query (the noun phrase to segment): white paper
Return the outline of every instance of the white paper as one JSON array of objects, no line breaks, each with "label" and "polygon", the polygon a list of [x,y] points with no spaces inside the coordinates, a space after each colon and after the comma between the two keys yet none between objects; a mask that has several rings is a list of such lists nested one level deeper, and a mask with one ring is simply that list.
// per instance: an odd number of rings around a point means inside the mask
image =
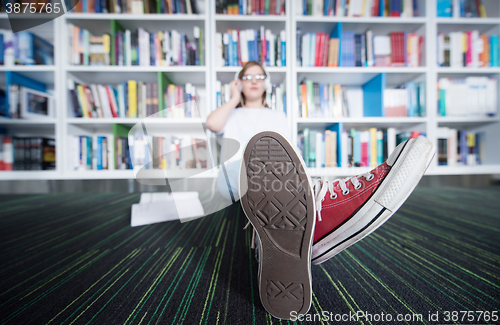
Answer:
[{"label": "white paper", "polygon": [[170,193],[167,192],[163,193],[143,193],[139,204],[133,204],[131,212],[131,226],[133,227],[168,221],[180,220],[182,222],[186,222],[204,216],[204,211],[197,192],[180,192]]},{"label": "white paper", "polygon": [[188,199],[198,200],[198,192],[173,192],[175,193],[169,192],[146,192],[141,194],[140,204],[156,202],[173,201],[175,196],[175,199],[184,200],[190,200]]}]

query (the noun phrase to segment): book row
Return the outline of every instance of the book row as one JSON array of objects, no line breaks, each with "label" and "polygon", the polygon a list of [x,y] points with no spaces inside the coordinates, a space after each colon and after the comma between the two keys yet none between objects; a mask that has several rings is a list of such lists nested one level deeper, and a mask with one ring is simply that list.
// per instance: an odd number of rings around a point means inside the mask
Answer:
[{"label": "book row", "polygon": [[23,32],[14,33],[10,30],[0,29],[0,65],[10,66],[17,65],[54,65],[54,46],[40,37],[32,33],[23,31]]},{"label": "book row", "polygon": [[384,117],[426,117],[426,82],[408,82],[399,86],[399,88],[393,89],[384,89],[383,95],[384,105]]},{"label": "book row", "polygon": [[437,62],[438,66],[447,67],[470,67],[474,68],[481,67],[499,67],[499,35],[493,35],[481,34],[476,30],[463,32],[452,32],[448,34],[439,33],[437,39]]},{"label": "book row", "polygon": [[[94,135],[70,135],[70,169],[75,171],[90,170],[110,170],[131,169],[135,166],[151,169],[169,169],[206,168],[208,158],[205,140],[186,137],[177,137],[172,135],[160,136],[150,136],[145,140],[143,132],[121,137],[110,134]],[[399,143],[425,134],[416,131],[397,133],[395,128],[359,130],[352,129],[341,132],[340,139],[336,130],[317,131],[306,128],[298,133],[298,145],[307,167],[327,168],[332,167],[375,167],[384,162]],[[15,137],[0,135],[0,171],[27,170],[56,170],[55,139],[40,137]],[[439,165],[454,166],[483,164],[485,156],[485,132],[463,131],[451,128],[442,127],[437,129],[437,156]]]},{"label": "book row", "polygon": [[328,128],[324,131],[305,128],[298,133],[298,146],[302,153],[302,156],[307,167],[315,168],[344,167],[375,167],[383,163],[393,151],[398,144],[409,139],[426,135],[417,131],[409,132],[397,132],[395,128],[382,129],[372,128],[364,130],[358,130],[352,129],[339,132],[333,128]]},{"label": "book row", "polygon": [[340,38],[335,37],[336,33],[327,34],[323,32],[317,33],[306,33],[302,35],[301,29],[297,27],[297,65],[305,67],[321,66],[336,67],[363,67],[380,66],[385,67],[389,66],[400,67],[417,67],[422,65],[422,54],[424,37],[414,33],[396,32],[392,32],[387,35],[373,35],[373,31],[369,30],[365,33],[358,34],[350,31],[344,31],[340,33]]},{"label": "book row", "polygon": [[96,170],[120,170],[132,168],[128,142],[128,138],[110,135],[76,135],[70,136],[69,142],[70,146],[70,153],[69,157],[70,161],[69,169],[73,171]]},{"label": "book row", "polygon": [[498,109],[497,80],[493,78],[485,77],[467,77],[464,79],[440,78],[438,81],[438,116],[492,116],[496,115]]},{"label": "book row", "polygon": [[170,135],[160,136],[145,136],[143,132],[130,133],[126,138],[110,134],[80,135],[72,135],[70,141],[70,170],[76,171],[93,170],[118,170],[139,168],[150,169],[164,169],[168,170],[198,168],[206,168],[208,155],[205,141],[200,139]]},{"label": "book row", "polygon": [[437,153],[438,165],[455,166],[476,165],[484,163],[485,153],[485,136],[484,132],[478,132],[459,130],[446,127],[441,127],[437,129]]},{"label": "book row", "polygon": [[215,9],[217,14],[242,15],[285,15],[285,0],[215,0],[216,9]]},{"label": "book row", "polygon": [[69,47],[69,56],[70,64],[77,65],[98,65],[135,66],[172,66],[205,65],[203,48],[204,36],[203,29],[194,26],[193,31],[192,42],[185,33],[180,33],[176,30],[153,32],[149,32],[140,27],[135,31],[125,30],[113,21],[112,34],[93,35],[87,30],[68,23]]},{"label": "book row", "polygon": [[50,138],[38,137],[13,137],[4,135],[0,135],[0,171],[25,170],[55,170],[56,163],[55,152],[55,140]]},{"label": "book row", "polygon": [[[272,90],[270,93],[266,93],[266,101],[269,107],[273,110],[277,110],[282,111],[286,114],[286,89],[284,84],[272,84]],[[231,94],[230,85],[226,84],[222,85],[220,81],[216,81],[216,107],[219,107],[230,100]]]},{"label": "book row", "polygon": [[145,136],[143,132],[139,131],[129,135],[129,141],[133,166],[142,167],[146,169],[164,169],[169,170],[199,168],[207,168],[207,161],[209,157],[206,140],[187,136],[166,135],[162,136]]},{"label": "book row", "polygon": [[453,18],[466,17],[470,18],[472,17],[476,17],[487,18],[487,13],[484,5],[483,0],[437,0],[437,17],[455,17]]},{"label": "book row", "polygon": [[299,0],[294,2],[297,14],[301,15],[318,16],[356,17],[411,17],[418,16],[418,0],[328,0]]},{"label": "book row", "polygon": [[144,14],[199,14],[197,0],[166,0],[162,1],[146,0],[113,0],[109,1],[101,0],[65,0],[67,10],[69,11],[71,7],[75,13],[115,13]]},{"label": "book row", "polygon": [[33,89],[13,83],[9,85],[7,90],[1,89],[0,87],[0,117],[5,117],[15,119],[29,119],[50,118],[54,116],[52,98],[49,94],[37,91]]},{"label": "book row", "polygon": [[260,29],[230,29],[225,33],[215,33],[215,48],[214,57],[216,66],[242,66],[251,61],[257,61],[266,66],[286,66],[286,33],[284,29],[277,35],[273,34],[272,31],[261,26]]},{"label": "book row", "polygon": [[0,88],[0,117],[4,118],[25,119],[45,119],[54,117],[54,100],[51,92],[48,92],[46,84],[25,76],[25,75],[11,71],[5,71],[5,85]]},{"label": "book row", "polygon": [[[171,118],[184,118],[199,117],[199,112],[195,105],[197,94],[196,87],[189,83],[184,86],[177,86],[173,84],[169,84],[163,89],[163,93],[158,93],[162,91],[158,86],[158,83],[152,82],[151,83],[133,80],[129,80],[115,86],[111,85],[93,84],[88,85],[69,82],[69,94],[74,114],[75,117],[94,118],[144,118],[149,116]],[[162,100],[159,100],[159,96],[162,96]]]},{"label": "book row", "polygon": [[365,98],[367,93],[371,93],[374,88],[367,86],[345,86],[331,83],[327,84],[314,82],[310,80],[303,80],[297,89],[298,99],[298,105],[300,117],[325,118],[353,117],[357,118],[369,116],[392,117],[400,116],[409,117],[421,117],[426,116],[426,101],[425,82],[408,82],[400,85],[394,89],[382,89],[377,91],[383,91],[382,100],[379,104],[382,107],[377,107],[377,102],[372,100],[370,97]]},{"label": "book row", "polygon": [[328,118],[337,117],[345,117],[349,116],[348,96],[350,99],[352,92],[347,91],[350,87],[332,84],[334,83],[326,84],[318,83],[311,80],[307,80],[301,82],[297,89],[300,117],[324,117]]}]

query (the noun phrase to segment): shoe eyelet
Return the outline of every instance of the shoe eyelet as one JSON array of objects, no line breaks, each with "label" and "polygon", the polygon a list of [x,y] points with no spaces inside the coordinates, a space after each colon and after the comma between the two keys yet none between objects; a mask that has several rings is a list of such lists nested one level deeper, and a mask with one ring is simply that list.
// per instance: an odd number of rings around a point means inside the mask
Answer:
[{"label": "shoe eyelet", "polygon": [[360,181],[359,186],[355,186],[354,188],[355,190],[359,190],[362,186],[363,185]]},{"label": "shoe eyelet", "polygon": [[368,181],[374,180],[372,179],[376,176],[373,174],[369,174],[371,175],[367,178],[365,179]]},{"label": "shoe eyelet", "polygon": [[323,197],[320,202],[323,202],[325,199]]},{"label": "shoe eyelet", "polygon": [[337,194],[338,193],[334,192],[334,196],[330,194],[330,199],[333,200],[337,198]]},{"label": "shoe eyelet", "polygon": [[342,192],[342,193],[344,196],[349,194],[350,192],[350,191],[348,188],[347,190]]}]

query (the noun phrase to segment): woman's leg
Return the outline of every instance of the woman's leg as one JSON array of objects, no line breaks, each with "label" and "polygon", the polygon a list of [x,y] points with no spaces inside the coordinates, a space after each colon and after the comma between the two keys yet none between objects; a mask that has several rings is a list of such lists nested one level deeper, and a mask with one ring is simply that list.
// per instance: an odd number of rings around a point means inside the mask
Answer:
[{"label": "woman's leg", "polygon": [[221,167],[218,175],[217,184],[219,191],[224,198],[228,200],[235,202],[239,200],[239,194],[238,183],[239,171],[241,160],[236,160],[223,163],[224,165],[221,164]]}]

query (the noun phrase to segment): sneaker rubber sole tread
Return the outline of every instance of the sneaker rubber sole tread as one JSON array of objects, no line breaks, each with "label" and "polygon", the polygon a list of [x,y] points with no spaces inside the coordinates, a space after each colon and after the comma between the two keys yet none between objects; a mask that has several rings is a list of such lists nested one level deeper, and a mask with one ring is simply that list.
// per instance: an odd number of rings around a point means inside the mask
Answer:
[{"label": "sneaker rubber sole tread", "polygon": [[248,142],[243,157],[243,164],[240,177],[246,177],[247,189],[241,197],[241,203],[244,211],[259,236],[260,250],[259,277],[259,289],[261,301],[266,310],[277,318],[290,319],[292,310],[303,315],[310,309],[312,295],[310,265],[312,237],[315,223],[314,205],[312,191],[303,163],[288,141],[276,132],[261,132]]}]

